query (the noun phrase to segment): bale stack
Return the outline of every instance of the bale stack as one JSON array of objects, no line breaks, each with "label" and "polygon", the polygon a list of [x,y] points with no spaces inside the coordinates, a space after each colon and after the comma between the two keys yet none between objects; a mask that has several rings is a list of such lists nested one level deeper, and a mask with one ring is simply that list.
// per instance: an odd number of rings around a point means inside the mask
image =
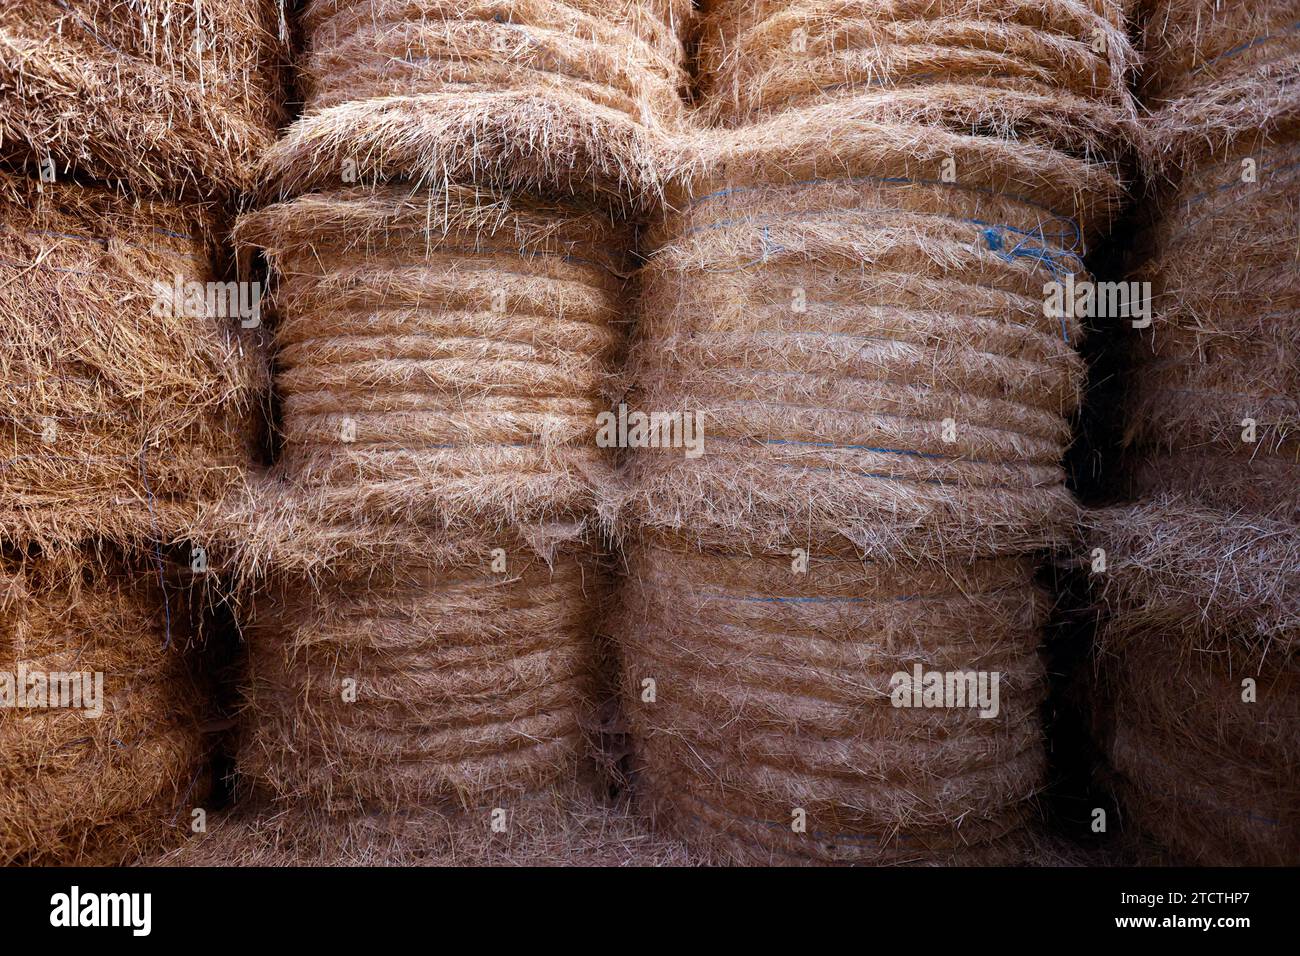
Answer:
[{"label": "bale stack", "polygon": [[[93,0],[73,5],[52,0],[24,0],[0,12],[0,420],[0,542],[14,594],[3,614],[19,645],[4,647],[6,666],[81,660],[102,675],[111,699],[103,717],[19,707],[3,714],[7,731],[0,746],[7,802],[0,825],[4,859],[48,863],[125,861],[190,828],[189,812],[206,798],[194,687],[188,680],[184,640],[166,641],[177,584],[137,557],[148,552],[159,565],[170,545],[191,544],[207,508],[239,486],[250,457],[256,394],[264,378],[257,357],[258,291],[219,280],[224,216],[253,179],[254,164],[281,119],[277,68],[282,46],[278,3],[261,0],[197,4],[175,0]],[[185,585],[207,565],[201,545],[185,555]],[[120,554],[107,569],[95,555]]]},{"label": "bale stack", "polygon": [[100,675],[102,696],[85,684],[81,707],[54,707],[51,695],[36,705],[0,707],[0,864],[120,865],[166,846],[191,828],[190,810],[203,795],[206,779],[202,692],[184,652],[191,638],[182,603],[161,589],[157,572],[125,564],[118,555],[70,549],[34,557],[7,552],[0,567],[0,683],[9,695],[42,687],[54,694],[52,675]]},{"label": "bale stack", "polygon": [[[1228,5],[1205,2],[1149,2],[1145,10],[1149,66],[1142,86],[1151,114],[1145,142],[1153,183],[1149,220],[1133,278],[1151,282],[1157,322],[1152,330],[1135,337],[1132,382],[1134,408],[1126,435],[1133,452],[1133,498],[1175,492],[1217,508],[1270,512],[1292,521],[1300,519],[1296,460],[1300,450],[1300,401],[1296,394],[1300,324],[1293,313],[1300,288],[1293,257],[1300,147],[1300,98],[1294,88],[1300,65],[1300,6],[1293,2]],[[1220,265],[1212,271],[1202,267],[1207,260]]]},{"label": "bale stack", "polygon": [[1144,8],[1150,62],[1144,88],[1152,113],[1146,143],[1154,179],[1147,229],[1132,279],[1152,282],[1154,327],[1132,335],[1126,484],[1133,505],[1099,511],[1088,518],[1090,544],[1106,552],[1106,570],[1094,576],[1099,597],[1109,613],[1100,648],[1105,691],[1097,728],[1112,765],[1121,808],[1139,828],[1182,861],[1212,864],[1294,864],[1300,860],[1300,754],[1295,689],[1300,672],[1295,640],[1300,624],[1294,601],[1300,546],[1298,352],[1295,253],[1300,106],[1294,82],[1300,67],[1297,3],[1223,4],[1154,2]]},{"label": "bale stack", "polygon": [[282,448],[271,480],[284,507],[248,547],[271,557],[273,582],[250,635],[251,670],[240,769],[256,791],[344,815],[416,808],[448,810],[514,807],[526,797],[577,779],[593,717],[594,617],[600,591],[592,544],[598,492],[612,471],[593,439],[620,346],[627,232],[577,203],[505,198],[470,186],[418,191],[408,184],[318,191],[243,218],[239,238],[264,250],[278,280],[274,299],[277,391],[282,402]]},{"label": "bale stack", "polygon": [[[276,389],[282,404],[281,446],[269,482],[272,511],[256,504],[240,565],[270,570],[269,592],[256,609],[240,767],[251,789],[305,812],[323,809],[342,821],[407,809],[461,819],[458,810],[519,807],[574,782],[586,755],[597,648],[592,620],[601,588],[594,537],[599,489],[610,480],[609,453],[595,447],[596,414],[609,406],[610,378],[621,353],[624,283],[631,233],[611,210],[643,209],[655,191],[660,139],[682,119],[682,0],[596,4],[584,0],[472,3],[317,0],[304,8],[303,115],[265,160],[265,196],[279,201],[243,219],[240,241],[265,253],[275,275]],[[356,691],[347,702],[338,693],[344,680]]]},{"label": "bale stack", "polygon": [[345,168],[354,182],[380,182],[396,177],[438,186],[457,181],[563,194],[597,192],[614,202],[628,203],[654,184],[655,157],[662,137],[684,120],[681,33],[691,6],[688,0],[615,0],[611,3],[571,0],[316,0],[307,5],[303,20],[308,52],[303,67],[304,114],[266,162],[269,181],[281,194],[337,184]]},{"label": "bale stack", "polygon": [[[643,411],[699,416],[705,451],[689,458],[680,448],[630,451],[620,511],[630,559],[619,630],[629,716],[640,741],[641,785],[660,815],[693,844],[740,862],[995,863],[1022,858],[1026,823],[1046,771],[1038,709],[1046,684],[1038,649],[1047,604],[1035,581],[1035,553],[1067,539],[1076,513],[1060,464],[1082,380],[1079,320],[1044,313],[1046,284],[1088,278],[1082,256],[1114,216],[1122,190],[1111,167],[1135,114],[1123,87],[1132,52],[1113,4],[954,3],[706,3],[699,35],[701,116],[720,128],[677,150],[669,183],[671,213],[650,229],[629,405]],[[915,669],[999,676],[1000,710],[983,718],[972,707],[895,707],[896,676]]]}]

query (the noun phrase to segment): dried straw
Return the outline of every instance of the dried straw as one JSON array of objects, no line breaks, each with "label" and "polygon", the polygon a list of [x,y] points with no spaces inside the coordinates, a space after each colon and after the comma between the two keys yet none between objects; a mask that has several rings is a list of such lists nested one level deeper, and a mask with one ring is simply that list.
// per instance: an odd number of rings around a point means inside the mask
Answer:
[{"label": "dried straw", "polygon": [[[639,781],[658,817],[704,851],[732,862],[998,862],[1018,854],[1010,835],[1023,825],[1045,769],[1038,712],[1044,689],[1044,671],[1037,653],[1046,600],[1033,584],[1031,559],[1010,558],[924,571],[812,555],[806,573],[797,573],[790,557],[698,552],[686,540],[656,538],[633,550],[616,633],[623,649],[626,703],[644,765]],[[891,703],[891,676],[918,663],[928,670],[984,670],[1001,672],[1000,714],[985,720],[972,710],[895,708]],[[792,832],[792,812],[806,810],[807,833]],[[647,680],[654,681],[653,700],[647,699]]]},{"label": "dried straw", "polygon": [[1143,96],[1153,115],[1147,126],[1146,149],[1153,167],[1175,176],[1205,155],[1219,153],[1240,136],[1267,133],[1300,120],[1300,8],[1294,0],[1252,0],[1248,3],[1225,0],[1143,0],[1140,17],[1146,42]]},{"label": "dried straw", "polygon": [[[1035,147],[920,127],[880,126],[842,106],[809,109],[734,133],[715,133],[683,147],[673,161],[672,201],[680,209],[648,234],[653,253],[644,274],[640,329],[632,360],[633,406],[648,411],[700,413],[706,449],[697,459],[671,448],[632,455],[626,497],[613,504],[625,524],[662,529],[726,550],[743,541],[781,553],[795,546],[863,552],[874,559],[987,555],[1045,547],[1065,536],[1075,517],[1060,465],[1082,377],[1078,322],[1044,315],[1044,285],[1070,274],[1084,278],[1085,237],[1105,226],[1119,197],[1119,185],[1105,169]],[[943,165],[955,161],[957,183],[943,182]]]},{"label": "dried straw", "polygon": [[1248,653],[1258,658],[1272,650],[1285,656],[1296,653],[1300,629],[1300,530],[1293,523],[1211,510],[1168,496],[1131,506],[1083,512],[1087,545],[1106,549],[1107,571],[1094,579],[1100,601],[1112,612],[1111,632],[1139,642],[1145,633],[1180,633],[1255,649]]},{"label": "dried straw", "polygon": [[262,169],[269,197],[285,199],[310,189],[407,180],[439,189],[455,182],[523,189],[544,195],[593,195],[619,206],[639,206],[654,201],[658,187],[657,158],[667,134],[684,118],[681,30],[690,5],[679,0],[596,2],[589,0],[477,0],[468,4],[437,0],[373,0],[353,4],[331,0],[310,5],[305,23],[311,50],[304,68],[307,112],[267,156]]},{"label": "dried straw", "polygon": [[930,124],[957,132],[973,132],[1058,146],[1079,155],[1110,156],[1134,128],[1136,113],[1126,85],[1135,60],[1121,9],[1109,0],[999,0],[897,0],[869,4],[840,0],[761,0],[712,0],[706,4],[698,42],[704,111],[711,120],[733,126],[815,103],[852,101],[854,109],[881,122]]},{"label": "dried straw", "polygon": [[678,123],[683,110],[682,46],[675,21],[689,5],[678,2],[655,5],[629,0],[601,4],[583,0],[477,0],[468,4],[449,0],[314,0],[306,10],[303,25],[309,51],[302,72],[304,99],[308,109],[323,109],[356,100],[412,94],[451,92],[463,97],[523,89],[533,95],[575,97],[624,113],[643,124]]},{"label": "dried straw", "polygon": [[1300,175],[1300,143],[1293,130],[1284,137],[1260,135],[1241,138],[1224,157],[1186,171],[1176,188],[1162,198],[1145,242],[1145,257],[1133,270],[1133,279],[1151,282],[1155,322],[1151,331],[1134,336],[1127,441],[1132,450],[1133,492],[1138,498],[1170,490],[1212,507],[1300,519],[1300,321],[1300,277],[1295,264],[1295,225],[1300,206],[1295,187]]},{"label": "dried straw", "polygon": [[[548,564],[516,538],[486,536],[461,540],[457,563],[436,566],[424,555],[380,566],[354,566],[311,578],[280,574],[272,591],[259,599],[250,635],[250,672],[239,768],[248,783],[286,801],[305,801],[332,812],[469,807],[543,789],[577,775],[585,752],[584,734],[594,658],[590,619],[599,597],[599,580],[580,551],[566,548]],[[496,547],[504,551],[505,571],[492,570]]]},{"label": "dried straw", "polygon": [[279,69],[288,51],[281,0],[211,0],[200,5],[189,0],[85,0],[72,6],[62,0],[17,0],[0,13],[0,156],[22,162],[54,161],[60,172],[126,182],[135,193],[168,197],[216,198],[250,188],[256,159],[269,146],[283,117]]},{"label": "dried straw", "polygon": [[[280,807],[255,803],[242,806],[229,815],[213,818],[208,832],[155,861],[156,865],[173,866],[684,866],[698,862],[682,845],[652,830],[625,806],[609,806],[581,790],[557,792],[511,799],[503,806],[486,806],[459,812],[420,810],[389,813],[325,814],[308,806]],[[493,809],[506,811],[498,817],[505,830],[493,831]]]},{"label": "dried straw", "polygon": [[0,565],[0,671],[95,672],[103,673],[103,715],[96,719],[76,709],[0,709],[0,862],[49,865],[121,865],[176,843],[189,829],[190,811],[206,797],[205,746],[201,732],[202,694],[183,651],[189,639],[186,618],[174,588],[165,596],[155,575],[143,567],[125,566],[115,556],[71,549],[32,558],[7,553]]},{"label": "dried straw", "polygon": [[[1084,519],[1088,546],[1105,551],[1106,568],[1093,576],[1105,617],[1098,644],[1102,690],[1095,721],[1124,810],[1135,826],[1183,863],[1293,865],[1300,860],[1300,713],[1297,709],[1299,607],[1300,499],[1295,475],[1300,451],[1300,406],[1297,402],[1297,287],[1294,262],[1300,49],[1295,2],[1231,4],[1211,0],[1152,0],[1143,5],[1148,62],[1143,86],[1151,114],[1144,148],[1155,177],[1150,219],[1131,278],[1152,283],[1155,322],[1151,330],[1132,337],[1128,430],[1130,492],[1143,503],[1089,514]],[[1257,681],[1258,702],[1243,701],[1243,679]]]},{"label": "dried straw", "polygon": [[[1129,823],[1171,850],[1178,860],[1195,865],[1228,866],[1253,865],[1293,866],[1300,862],[1300,678],[1296,660],[1281,669],[1237,670],[1210,654],[1189,655],[1181,638],[1149,632],[1114,661],[1105,662],[1113,699],[1113,727],[1108,738],[1108,754],[1116,775],[1113,785]],[[1244,703],[1242,682],[1246,677],[1257,682],[1258,701]]]},{"label": "dried straw", "polygon": [[[1106,612],[1098,646],[1102,683],[1094,722],[1114,771],[1113,785],[1133,823],[1183,861],[1203,865],[1295,865],[1300,859],[1300,653],[1300,530],[1294,524],[1197,509],[1178,499],[1168,498],[1137,506],[1103,510],[1087,515],[1088,544],[1105,548],[1107,570],[1094,576],[1098,600]],[[1243,701],[1243,679],[1255,681],[1257,701]]]},{"label": "dried straw", "polygon": [[[302,197],[243,218],[238,228],[239,241],[263,249],[278,277],[274,297],[277,385],[283,404],[283,448],[272,480],[282,488],[270,495],[289,502],[263,532],[252,528],[246,552],[276,548],[281,567],[326,555],[340,526],[354,531],[349,547],[378,549],[428,533],[457,534],[538,524],[589,524],[595,516],[598,489],[612,479],[608,454],[595,446],[596,414],[609,405],[611,366],[620,349],[625,250],[630,240],[610,221],[572,206],[554,206],[460,189],[426,194],[390,189],[357,188]],[[258,492],[247,510],[265,512],[269,501]]]},{"label": "dried straw", "polygon": [[173,539],[192,518],[200,502],[215,500],[236,482],[248,457],[252,397],[262,377],[253,347],[255,330],[240,330],[238,318],[198,317],[156,309],[156,285],[210,281],[213,219],[205,207],[131,201],[104,189],[65,184],[46,185],[0,173],[0,400],[5,408],[0,463],[5,475],[0,497],[0,529],[9,541],[73,541],[100,535],[122,543]]}]

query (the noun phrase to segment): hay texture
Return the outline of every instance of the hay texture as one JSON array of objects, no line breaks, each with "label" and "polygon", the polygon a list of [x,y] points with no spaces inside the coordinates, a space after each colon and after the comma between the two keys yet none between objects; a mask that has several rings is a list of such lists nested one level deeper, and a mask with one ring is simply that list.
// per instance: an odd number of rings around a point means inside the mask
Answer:
[{"label": "hay texture", "polygon": [[[1098,648],[1102,687],[1095,725],[1113,770],[1113,783],[1127,822],[1150,836],[1181,862],[1202,865],[1296,865],[1300,860],[1300,616],[1295,595],[1300,592],[1300,534],[1293,524],[1200,511],[1175,498],[1090,515],[1091,542],[1108,549],[1108,569],[1094,578],[1106,616]],[[1256,701],[1243,700],[1243,680],[1255,682]]]},{"label": "hay texture", "polygon": [[103,674],[103,714],[97,718],[76,708],[0,708],[0,863],[42,865],[122,865],[175,844],[189,832],[191,810],[207,796],[201,688],[193,676],[185,651],[189,638],[184,610],[175,586],[165,596],[156,575],[143,566],[125,566],[115,557],[71,549],[35,558],[7,554],[0,565],[0,671],[10,674],[41,672],[99,672]]},{"label": "hay texture", "polygon": [[1154,168],[1175,175],[1199,156],[1220,152],[1241,136],[1268,133],[1300,120],[1300,4],[1293,0],[1253,0],[1247,3],[1224,0],[1143,0],[1137,17],[1144,39],[1142,97],[1151,114],[1144,141]]},{"label": "hay texture", "polygon": [[202,207],[131,201],[101,188],[46,184],[0,174],[0,392],[4,425],[0,448],[0,529],[9,541],[74,541],[100,535],[121,542],[171,540],[192,521],[200,502],[218,499],[234,484],[248,459],[253,397],[262,379],[254,351],[255,329],[243,329],[240,318],[189,314],[174,294],[176,284],[212,282],[212,220]]},{"label": "hay texture", "polygon": [[56,0],[14,0],[0,15],[0,155],[23,162],[51,160],[59,173],[125,182],[135,193],[166,197],[212,198],[250,189],[257,158],[270,144],[283,117],[281,71],[288,50],[281,0],[88,0],[71,4]]},{"label": "hay texture", "polygon": [[1055,145],[1079,155],[1109,156],[1134,127],[1136,114],[1126,84],[1135,59],[1122,11],[1110,0],[998,0],[894,0],[875,4],[846,0],[708,0],[699,34],[699,82],[705,115],[712,121],[735,126],[817,103],[844,102],[882,122],[921,123],[960,132],[972,132]]},{"label": "hay texture", "polygon": [[274,295],[276,386],[281,399],[283,444],[275,477],[316,526],[355,526],[359,539],[378,540],[400,528],[472,532],[540,523],[589,523],[595,518],[598,488],[610,479],[609,452],[596,447],[597,412],[609,406],[611,364],[620,352],[626,237],[606,220],[575,208],[505,200],[467,190],[421,193],[358,187],[271,206],[241,221],[239,238],[264,250],[279,279]]},{"label": "hay texture", "polygon": [[[1037,651],[1047,601],[1034,585],[1031,558],[994,559],[946,569],[907,569],[813,555],[801,574],[790,557],[700,552],[679,539],[663,538],[632,550],[617,631],[623,652],[626,708],[639,745],[639,787],[659,820],[713,860],[744,863],[991,863],[1016,861],[1024,849],[1020,839],[1046,768],[1038,710],[1045,691],[1045,674]],[[920,663],[927,670],[1000,671],[1000,711],[988,719],[966,708],[900,708],[891,703],[891,675]],[[806,811],[806,833],[792,830],[795,808]]]},{"label": "hay texture", "polygon": [[421,555],[380,566],[353,565],[324,576],[281,576],[257,603],[249,638],[249,673],[238,767],[247,787],[286,802],[304,803],[337,814],[430,807],[442,809],[492,808],[577,777],[586,752],[585,731],[594,655],[592,614],[599,600],[599,580],[580,548],[565,549],[544,560],[520,541],[504,536],[463,539],[455,557],[438,566]]},{"label": "hay texture", "polygon": [[1297,217],[1300,213],[1300,140],[1293,129],[1285,138],[1255,136],[1241,139],[1226,155],[1187,171],[1176,190],[1161,198],[1145,241],[1146,256],[1132,271],[1133,279],[1150,282],[1155,322],[1150,330],[1129,334],[1133,345],[1127,431],[1134,498],[1176,492],[1211,507],[1300,519],[1300,278],[1295,261]]},{"label": "hay texture", "polygon": [[306,107],[320,110],[355,100],[415,94],[453,92],[459,95],[487,95],[519,88],[536,95],[581,99],[648,125],[677,121],[683,111],[680,26],[686,3],[644,4],[639,0],[598,3],[591,0],[482,0],[469,4],[437,0],[314,0],[305,11],[303,26],[309,50],[301,78]]},{"label": "hay texture", "polygon": [[544,194],[600,194],[617,203],[642,203],[656,191],[655,159],[664,136],[681,125],[685,116],[682,32],[691,5],[681,0],[618,0],[604,4],[586,0],[475,0],[469,4],[438,0],[324,0],[308,5],[303,22],[309,50],[302,70],[306,112],[266,160],[265,173],[272,193],[283,198],[309,188],[330,188],[345,182],[378,182],[407,179],[438,187],[454,182],[525,187]]},{"label": "hay texture", "polygon": [[681,844],[655,831],[625,805],[609,805],[580,790],[569,788],[509,803],[501,829],[493,831],[490,810],[453,812],[419,811],[331,815],[306,807],[244,806],[214,821],[208,832],[154,862],[164,866],[586,866],[685,866],[698,862]]},{"label": "hay texture", "polygon": [[[664,530],[727,550],[742,542],[783,553],[793,547],[866,553],[870,558],[972,556],[1032,550],[1060,539],[1074,520],[1060,465],[1083,373],[1078,320],[1045,315],[1045,284],[1086,276],[1082,260],[1088,238],[1107,224],[1120,190],[1108,170],[1044,149],[919,127],[881,126],[845,107],[829,106],[799,112],[737,132],[711,134],[680,150],[674,162],[673,203],[680,210],[650,231],[628,405],[642,411],[697,414],[704,434],[704,454],[688,458],[681,448],[644,448],[631,455],[621,517],[626,525]],[[947,162],[955,163],[957,182],[942,181]]]},{"label": "hay texture", "polygon": [[1185,499],[1170,496],[1121,507],[1083,511],[1086,542],[1106,549],[1108,570],[1093,579],[1102,601],[1119,620],[1112,630],[1122,626],[1136,639],[1145,631],[1194,634],[1203,640],[1227,634],[1240,647],[1254,647],[1257,659],[1272,651],[1284,656],[1296,653],[1300,622],[1300,531],[1293,523],[1196,507]]}]

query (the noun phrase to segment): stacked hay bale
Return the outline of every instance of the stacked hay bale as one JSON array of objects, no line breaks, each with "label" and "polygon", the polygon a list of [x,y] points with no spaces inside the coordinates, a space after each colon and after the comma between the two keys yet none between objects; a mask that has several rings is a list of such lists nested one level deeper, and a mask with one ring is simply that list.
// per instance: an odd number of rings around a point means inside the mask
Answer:
[{"label": "stacked hay bale", "polygon": [[648,4],[623,0],[605,4],[582,0],[525,0],[518,2],[449,3],[443,0],[408,2],[350,2],[346,0],[317,0],[305,10],[304,25],[311,52],[304,68],[305,98],[311,107],[322,109],[365,98],[450,93],[494,98],[509,90],[563,100],[580,99],[585,107],[601,107],[646,124],[675,120],[684,108],[680,94],[682,48],[676,21],[689,5],[668,0]]},{"label": "stacked hay bale", "polygon": [[[630,559],[619,628],[628,706],[644,766],[639,781],[663,820],[720,858],[750,862],[998,862],[1021,858],[1024,826],[1046,771],[1038,707],[1046,685],[1038,648],[1047,602],[1034,580],[1035,552],[1066,540],[1076,515],[1060,463],[1082,378],[1077,319],[1044,314],[1046,284],[1085,277],[1085,244],[1106,228],[1122,194],[1114,173],[1098,160],[1122,138],[1132,112],[1121,94],[1127,47],[1114,15],[1062,4],[1089,31],[1070,36],[1024,4],[755,5],[712,4],[703,49],[705,113],[739,128],[706,134],[675,157],[670,215],[652,229],[631,376],[635,410],[699,416],[704,453],[665,448],[631,451],[621,509]],[[1051,49],[1069,49],[1073,63],[1094,60],[1095,85],[1062,92],[1041,64],[1004,82],[980,56],[959,56],[972,36],[1049,61]],[[906,691],[917,667],[933,675],[999,675],[1000,707],[983,718],[975,706],[929,707]],[[891,83],[826,86],[822,74],[844,75],[843,64]],[[918,95],[908,63],[942,76]],[[1110,42],[1109,56],[1089,53],[1094,30]],[[796,28],[806,42],[793,47],[778,39]]]},{"label": "stacked hay bale", "polygon": [[468,187],[413,193],[405,186],[320,191],[243,218],[239,236],[264,250],[280,279],[276,294],[276,386],[284,409],[279,469],[324,523],[408,523],[463,531],[590,518],[605,456],[591,441],[618,347],[628,234],[605,217],[572,204],[503,199]]},{"label": "stacked hay bale", "polygon": [[174,197],[182,193],[207,199],[230,195],[253,186],[256,161],[271,143],[284,114],[278,70],[285,51],[282,0],[229,0],[200,4],[184,0],[87,0],[72,7],[57,0],[17,0],[0,13],[0,157],[6,162],[48,162],[62,173],[127,183],[133,192]]},{"label": "stacked hay bale", "polygon": [[474,545],[461,539],[446,563],[381,565],[365,572],[336,570],[319,586],[288,585],[258,618],[250,636],[250,725],[244,740],[242,771],[284,799],[303,799],[331,810],[406,810],[417,807],[513,807],[511,800],[577,778],[584,751],[584,706],[592,695],[594,583],[582,553],[571,547],[547,562],[518,543],[508,553],[509,573],[492,573],[490,552],[509,539],[493,536]]},{"label": "stacked hay bale", "polygon": [[[157,572],[127,565],[119,554],[68,549],[35,557],[6,553],[0,571],[0,718],[0,863],[113,865],[134,860],[167,845],[189,829],[195,799],[201,800],[206,781],[201,725],[205,698],[184,652],[192,636],[183,604],[161,587]],[[57,697],[61,688],[80,692],[75,707]],[[23,702],[19,694],[42,694]]]},{"label": "stacked hay bale", "polygon": [[1126,484],[1136,504],[1089,515],[1090,543],[1105,553],[1106,569],[1093,578],[1109,615],[1099,648],[1107,692],[1098,724],[1124,814],[1180,861],[1219,865],[1294,864],[1300,860],[1300,717],[1295,690],[1299,677],[1296,555],[1300,549],[1298,344],[1294,250],[1300,98],[1296,98],[1300,8],[1295,2],[1233,5],[1207,2],[1149,2],[1145,10],[1150,63],[1144,89],[1152,111],[1148,141],[1154,179],[1148,226],[1132,278],[1152,285],[1155,319],[1152,329],[1133,334]]},{"label": "stacked hay bale", "polygon": [[[286,798],[306,796],[327,807],[407,807],[452,801],[475,805],[497,791],[535,790],[576,774],[595,652],[591,620],[597,589],[584,539],[608,470],[592,441],[622,317],[622,258],[630,240],[596,214],[540,203],[507,206],[469,188],[415,196],[403,187],[313,193],[244,218],[240,234],[266,251],[280,280],[275,299],[278,390],[283,404],[283,446],[276,476],[293,510],[275,554],[280,581],[251,638],[250,716],[242,771]],[[354,681],[356,695],[339,693],[345,680]]]},{"label": "stacked hay bale", "polygon": [[1021,135],[1031,127],[1055,136],[1075,135],[1107,154],[1114,135],[1113,111],[1130,112],[1125,80],[1134,60],[1122,7],[1114,0],[1061,0],[987,3],[980,0],[898,0],[867,4],[849,0],[761,0],[745,3],[728,0],[706,0],[699,30],[699,80],[704,110],[712,122],[735,127],[794,109],[829,102],[853,103],[855,109],[887,119],[959,126],[993,135]]},{"label": "stacked hay bale", "polygon": [[281,200],[242,220],[241,241],[264,252],[278,280],[274,300],[277,393],[282,403],[282,447],[269,481],[277,512],[252,530],[243,564],[269,567],[270,583],[250,633],[250,677],[238,765],[251,790],[306,812],[323,809],[343,821],[401,810],[431,811],[486,833],[487,810],[517,811],[578,780],[586,763],[597,657],[594,619],[602,588],[595,534],[599,492],[611,479],[610,452],[596,447],[597,414],[610,405],[611,379],[622,350],[626,260],[633,236],[614,213],[643,206],[653,187],[657,137],[681,118],[679,3],[331,3],[306,8],[305,114],[266,160],[267,191]]},{"label": "stacked hay bale", "polygon": [[1300,716],[1296,568],[1300,566],[1300,536],[1291,522],[1197,506],[1178,496],[1089,514],[1090,542],[1106,550],[1107,571],[1097,576],[1099,596],[1109,612],[1098,648],[1102,679],[1095,725],[1111,766],[1110,780],[1126,825],[1156,842],[1177,863],[1205,865],[1294,865],[1300,858]]},{"label": "stacked hay bale", "polygon": [[0,854],[6,860],[49,863],[127,861],[186,831],[207,790],[200,700],[189,677],[191,643],[174,600],[206,565],[201,545],[181,578],[167,571],[172,546],[187,546],[204,510],[239,486],[249,460],[259,382],[257,289],[218,280],[223,213],[252,179],[253,162],[278,123],[278,4],[255,0],[210,6],[162,0],[68,4],[29,0],[0,12],[0,395],[4,436],[0,456],[0,537],[9,596],[4,604],[0,675],[71,665],[102,678],[108,697],[103,717],[13,705],[0,712],[0,757],[7,799],[0,817]]},{"label": "stacked hay bale", "polygon": [[681,33],[691,8],[690,0],[615,0],[611,3],[571,0],[313,0],[305,9],[303,23],[308,51],[302,72],[306,112],[267,160],[274,185],[290,192],[337,184],[346,169],[354,182],[378,182],[398,178],[440,186],[450,182],[519,186],[563,195],[601,192],[607,200],[626,202],[653,185],[656,154],[663,136],[683,123],[685,79]]},{"label": "stacked hay bale", "polygon": [[255,334],[237,315],[207,317],[207,294],[213,278],[216,230],[213,212],[203,204],[131,199],[111,190],[70,183],[41,184],[21,175],[0,172],[0,265],[7,277],[0,289],[0,392],[5,410],[0,452],[6,476],[0,500],[0,527],[8,541],[51,545],[101,536],[128,546],[175,540],[192,524],[202,503],[222,496],[238,483],[248,459],[253,399],[259,384]]}]

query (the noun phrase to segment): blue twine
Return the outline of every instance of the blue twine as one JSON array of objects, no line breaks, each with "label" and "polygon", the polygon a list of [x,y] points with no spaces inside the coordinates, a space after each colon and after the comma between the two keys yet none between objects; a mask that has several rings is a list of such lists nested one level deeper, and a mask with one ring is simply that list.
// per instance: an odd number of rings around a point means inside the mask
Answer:
[{"label": "blue twine", "polygon": [[[1044,246],[1028,245],[1031,234],[1013,227],[1002,225],[985,225],[982,235],[988,250],[1007,262],[1013,262],[1017,259],[1028,259],[1043,265],[1058,283],[1066,273],[1073,273],[1075,269],[1063,269],[1059,263],[1071,259],[1082,269],[1082,259],[1071,249],[1054,251]],[[1005,232],[1018,233],[1021,237],[1014,247],[1007,248],[1004,239]],[[1063,338],[1068,346],[1070,341],[1064,315],[1060,319]]]},{"label": "blue twine", "polygon": [[1280,39],[1290,33],[1300,31],[1300,20],[1278,33],[1266,34],[1244,42],[1233,48],[1206,62],[1192,71],[1192,75],[1196,75],[1223,60],[1234,58],[1239,55],[1265,43]]},{"label": "blue twine", "polygon": [[962,456],[954,456],[937,453],[929,453],[912,450],[856,444],[844,444],[833,442],[825,442],[779,439],[760,439],[766,445],[792,445],[812,447],[832,448],[850,450],[863,450],[875,453],[903,455],[931,459],[954,461],[967,461],[987,464],[987,462]]}]

